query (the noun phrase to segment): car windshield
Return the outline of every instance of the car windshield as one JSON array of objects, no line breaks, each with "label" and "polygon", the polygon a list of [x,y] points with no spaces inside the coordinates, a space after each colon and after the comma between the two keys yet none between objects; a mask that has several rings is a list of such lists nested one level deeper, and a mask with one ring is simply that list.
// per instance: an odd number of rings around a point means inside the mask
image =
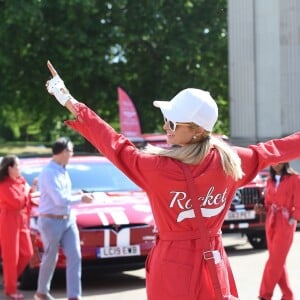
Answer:
[{"label": "car windshield", "polygon": [[[73,191],[80,190],[87,192],[92,192],[127,191],[138,191],[141,189],[134,183],[118,169],[112,164],[108,162],[103,162],[99,163],[95,162],[72,162],[67,165],[68,170],[72,181],[72,187]],[[22,174],[30,185],[33,183],[34,178],[38,177],[43,167],[42,165],[38,166],[37,165],[33,166],[22,166]]]}]

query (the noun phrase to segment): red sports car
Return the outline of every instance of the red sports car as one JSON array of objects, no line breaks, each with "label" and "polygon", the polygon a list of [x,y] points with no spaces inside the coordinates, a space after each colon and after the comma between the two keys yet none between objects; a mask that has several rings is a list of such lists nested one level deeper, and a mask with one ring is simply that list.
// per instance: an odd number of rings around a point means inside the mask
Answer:
[{"label": "red sports car", "polygon": [[[83,268],[98,267],[101,272],[108,270],[113,271],[121,271],[137,269],[144,267],[145,258],[152,247],[155,240],[155,227],[153,218],[146,194],[111,163],[105,157],[96,156],[76,156],[72,157],[67,167],[72,180],[73,193],[80,191],[93,193],[95,198],[93,204],[82,204],[74,206],[74,210],[77,216],[77,222],[80,233]],[[43,247],[37,227],[37,206],[32,209],[31,227],[32,239],[34,247],[34,255],[31,260],[21,279],[21,288],[26,289],[35,288],[37,272],[43,252]],[[46,157],[20,158],[22,173],[30,185],[34,178],[38,176],[42,168],[52,158]],[[58,257],[57,268],[65,268],[65,259],[62,251]],[[38,204],[39,193],[37,191],[33,200]]]}]

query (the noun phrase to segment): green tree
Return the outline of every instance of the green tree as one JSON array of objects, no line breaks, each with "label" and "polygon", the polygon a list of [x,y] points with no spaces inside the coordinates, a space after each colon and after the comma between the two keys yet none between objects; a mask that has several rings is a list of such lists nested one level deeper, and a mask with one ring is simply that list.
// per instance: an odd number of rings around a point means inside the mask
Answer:
[{"label": "green tree", "polygon": [[197,87],[209,90],[220,106],[220,119],[216,127],[219,132],[228,133],[227,48],[227,39],[226,0],[180,0],[176,1],[166,0],[149,1],[125,0],[100,1],[92,0],[0,0],[0,38],[1,42],[0,55],[0,102],[1,107],[0,114],[2,139],[49,141],[59,135],[66,134],[78,141],[82,141],[78,135],[70,132],[62,123],[62,119],[69,117],[68,111],[61,109],[45,91],[44,83],[50,77],[45,63],[49,58],[61,74],[67,86],[75,97],[85,102],[118,129],[117,86],[121,85],[134,100],[141,119],[144,133],[161,130],[161,115],[151,106],[154,99],[169,99],[182,89],[188,87]]}]

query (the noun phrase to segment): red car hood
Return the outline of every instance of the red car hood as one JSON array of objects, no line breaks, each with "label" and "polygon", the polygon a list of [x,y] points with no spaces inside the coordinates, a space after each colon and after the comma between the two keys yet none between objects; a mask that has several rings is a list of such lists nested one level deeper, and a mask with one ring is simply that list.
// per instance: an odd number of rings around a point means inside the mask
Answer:
[{"label": "red car hood", "polygon": [[77,225],[82,228],[91,227],[108,226],[114,224],[118,225],[137,224],[146,224],[153,225],[154,223],[150,206],[145,192],[98,192],[93,194],[95,198],[93,203],[89,204],[79,204],[73,207],[73,210],[77,217]]}]

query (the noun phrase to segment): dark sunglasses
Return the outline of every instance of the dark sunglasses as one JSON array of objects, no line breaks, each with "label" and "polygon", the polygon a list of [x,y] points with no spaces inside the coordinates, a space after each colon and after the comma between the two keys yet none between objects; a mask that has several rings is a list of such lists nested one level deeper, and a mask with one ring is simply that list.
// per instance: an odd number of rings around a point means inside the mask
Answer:
[{"label": "dark sunglasses", "polygon": [[164,118],[164,122],[168,124],[170,130],[174,132],[175,132],[177,125],[180,126],[178,125],[182,125],[191,126],[192,124],[193,123],[183,122],[174,122],[170,120],[165,117]]}]

